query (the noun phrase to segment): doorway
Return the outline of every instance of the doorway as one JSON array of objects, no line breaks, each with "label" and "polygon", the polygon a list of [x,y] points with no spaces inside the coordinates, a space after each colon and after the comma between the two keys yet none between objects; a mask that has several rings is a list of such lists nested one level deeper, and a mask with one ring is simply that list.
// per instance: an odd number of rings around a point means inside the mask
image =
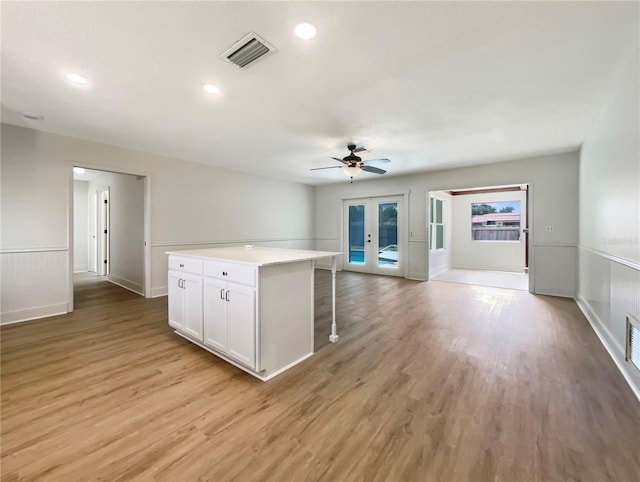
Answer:
[{"label": "doorway", "polygon": [[528,247],[529,241],[528,230],[530,214],[529,185],[525,184],[444,190],[428,193],[427,203],[428,207],[427,219],[429,236],[429,279],[436,280],[505,288],[531,290],[533,285],[529,278],[528,267]]},{"label": "doorway", "polygon": [[403,211],[403,196],[389,196],[346,200],[343,204],[344,232],[344,270],[396,276],[404,276],[404,265],[406,256],[404,252],[402,223]]},{"label": "doorway", "polygon": [[[74,186],[73,210],[70,214],[74,224],[70,224],[74,239],[71,258],[84,258],[84,269],[70,270],[69,311],[73,311],[74,290],[82,285],[85,294],[96,296],[103,291],[112,292],[115,284],[138,296],[150,297],[150,247],[147,241],[150,232],[149,215],[149,178],[145,175],[122,173],[103,170],[74,167],[72,175]],[[85,193],[80,196],[76,195],[77,191]]]}]

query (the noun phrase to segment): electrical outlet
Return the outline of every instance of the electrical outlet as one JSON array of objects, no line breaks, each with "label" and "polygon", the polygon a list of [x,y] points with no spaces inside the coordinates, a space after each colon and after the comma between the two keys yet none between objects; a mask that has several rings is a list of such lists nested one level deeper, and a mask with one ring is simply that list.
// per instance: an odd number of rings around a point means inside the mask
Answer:
[{"label": "electrical outlet", "polygon": [[554,232],[555,228],[553,225],[547,225],[549,226],[545,226],[545,231],[548,232]]}]

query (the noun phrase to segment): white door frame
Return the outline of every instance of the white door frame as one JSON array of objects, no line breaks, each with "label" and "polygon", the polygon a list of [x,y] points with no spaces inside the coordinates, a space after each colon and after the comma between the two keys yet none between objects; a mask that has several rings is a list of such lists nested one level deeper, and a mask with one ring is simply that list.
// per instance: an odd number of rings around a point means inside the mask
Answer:
[{"label": "white door frame", "polygon": [[98,248],[97,257],[98,275],[105,276],[109,274],[110,236],[110,187],[107,188],[99,192],[98,227]]},{"label": "white door frame", "polygon": [[144,273],[144,285],[143,290],[145,298],[151,298],[151,200],[150,196],[151,190],[151,174],[147,172],[127,169],[119,169],[115,170],[112,166],[107,166],[88,162],[84,162],[70,160],[68,163],[68,228],[68,244],[69,248],[68,257],[68,281],[67,311],[72,313],[74,306],[74,279],[73,275],[74,245],[73,241],[74,237],[74,228],[73,215],[74,211],[73,168],[74,166],[101,171],[140,176],[144,178],[144,257],[143,263]]},{"label": "white door frame", "polygon": [[98,250],[97,248],[98,224],[97,212],[98,208],[98,198],[97,191],[93,191],[88,193],[88,252],[88,271],[98,273],[98,267],[97,262]]},{"label": "white door frame", "polygon": [[[364,196],[342,199],[341,212],[342,227],[341,246],[345,253],[342,257],[342,269],[347,270],[376,274],[407,277],[408,263],[408,248],[407,235],[408,229],[407,196],[403,193],[399,194],[390,194],[370,196]],[[349,257],[348,242],[348,219],[345,214],[348,204],[362,201],[371,202],[381,201],[398,202],[398,268],[394,269],[378,268],[380,267],[358,269],[348,262]],[[377,211],[373,216],[372,223],[377,220]],[[373,244],[377,245],[378,241],[376,237]]]}]

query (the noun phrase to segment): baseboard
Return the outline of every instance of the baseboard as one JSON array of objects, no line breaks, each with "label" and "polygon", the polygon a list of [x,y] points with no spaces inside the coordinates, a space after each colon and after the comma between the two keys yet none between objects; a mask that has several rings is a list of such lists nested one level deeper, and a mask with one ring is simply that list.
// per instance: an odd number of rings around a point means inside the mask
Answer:
[{"label": "baseboard", "polygon": [[119,286],[142,296],[144,295],[142,284],[134,282],[130,280],[116,276],[118,275],[108,274],[108,281]]},{"label": "baseboard", "polygon": [[429,273],[429,279],[431,279],[436,276],[452,268],[451,266],[446,266],[433,273]]},{"label": "baseboard", "polygon": [[167,296],[168,294],[168,286],[163,286],[161,287],[156,287],[151,289],[151,297],[154,298],[158,297]]},{"label": "baseboard", "polygon": [[66,314],[68,311],[68,306],[66,302],[56,304],[7,312],[0,314],[0,325],[6,325],[23,322],[36,319],[44,318],[57,315]]},{"label": "baseboard", "polygon": [[640,403],[640,384],[636,382],[633,375],[627,369],[626,363],[624,360],[624,348],[617,342],[608,329],[591,308],[586,300],[580,296],[577,296],[575,301],[609,355],[612,359],[623,376],[625,380]]},{"label": "baseboard", "polygon": [[534,294],[541,295],[546,295],[559,297],[563,297],[575,299],[575,292],[571,289],[566,289],[544,288],[539,288],[538,286],[534,286]]},{"label": "baseboard", "polygon": [[74,267],[74,274],[76,273],[80,273],[87,272],[88,270],[88,266],[84,266],[80,267]]},{"label": "baseboard", "polygon": [[418,281],[427,281],[425,278],[424,273],[409,273],[406,277],[406,279]]}]

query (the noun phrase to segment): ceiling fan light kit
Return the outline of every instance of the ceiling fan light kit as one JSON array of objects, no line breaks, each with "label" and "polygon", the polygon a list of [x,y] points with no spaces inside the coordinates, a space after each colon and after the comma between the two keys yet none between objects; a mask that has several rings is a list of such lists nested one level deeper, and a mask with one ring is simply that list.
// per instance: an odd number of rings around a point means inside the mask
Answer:
[{"label": "ceiling fan light kit", "polygon": [[344,165],[342,168],[343,172],[350,178],[352,179],[358,175],[360,174],[361,170],[360,168],[356,166],[352,166]]}]

